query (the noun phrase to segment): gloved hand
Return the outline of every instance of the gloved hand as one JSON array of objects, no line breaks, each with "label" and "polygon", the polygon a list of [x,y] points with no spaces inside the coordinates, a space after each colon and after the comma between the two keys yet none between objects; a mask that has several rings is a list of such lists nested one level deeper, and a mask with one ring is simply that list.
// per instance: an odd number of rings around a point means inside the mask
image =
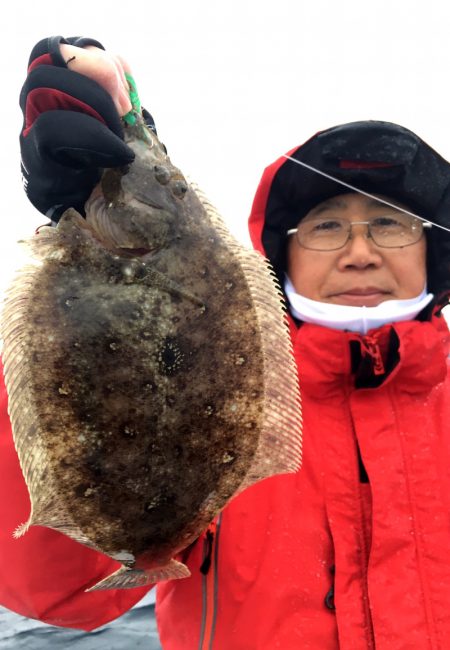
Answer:
[{"label": "gloved hand", "polygon": [[[20,140],[24,186],[29,199],[38,210],[56,222],[67,207],[73,207],[84,215],[84,204],[100,177],[102,168],[123,166],[133,161],[134,153],[123,141],[123,129],[120,116],[112,97],[107,90],[94,80],[69,68],[60,51],[60,44],[64,43],[79,47],[94,46],[104,50],[103,45],[92,39],[75,37],[67,39],[59,36],[41,40],[32,50],[29,61],[28,75],[20,95],[20,104],[24,117]],[[150,114],[144,110],[144,118],[149,126],[154,129],[154,123]]]}]

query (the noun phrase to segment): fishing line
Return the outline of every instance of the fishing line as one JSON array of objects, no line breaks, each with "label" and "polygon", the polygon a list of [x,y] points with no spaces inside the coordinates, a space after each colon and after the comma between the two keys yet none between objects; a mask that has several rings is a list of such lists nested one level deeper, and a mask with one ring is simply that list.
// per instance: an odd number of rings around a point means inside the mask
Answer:
[{"label": "fishing line", "polygon": [[450,232],[450,228],[441,225],[434,222],[429,219],[426,219],[416,214],[377,196],[364,191],[352,185],[334,177],[316,168],[294,158],[284,153],[283,157],[289,160],[331,180],[339,184],[344,186],[353,191],[366,196],[397,210],[414,217],[426,223],[428,223],[447,232]]}]

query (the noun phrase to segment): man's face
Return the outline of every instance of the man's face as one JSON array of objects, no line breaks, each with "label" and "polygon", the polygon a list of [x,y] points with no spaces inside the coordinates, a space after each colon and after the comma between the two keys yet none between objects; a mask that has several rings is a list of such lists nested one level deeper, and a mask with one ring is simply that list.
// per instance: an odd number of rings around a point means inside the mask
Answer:
[{"label": "man's face", "polygon": [[[311,250],[301,246],[295,235],[291,235],[288,245],[288,275],[297,292],[307,298],[322,302],[344,305],[373,307],[387,300],[409,299],[417,296],[423,291],[426,281],[426,240],[424,234],[418,242],[405,247],[387,248],[377,246],[368,235],[367,225],[357,224],[352,227],[352,236],[342,248],[329,251]],[[302,219],[302,223],[319,215],[323,217],[331,216],[345,219],[352,222],[359,221],[366,221],[389,214],[395,214],[395,210],[368,197],[354,193],[348,193],[325,201],[314,208]]]}]

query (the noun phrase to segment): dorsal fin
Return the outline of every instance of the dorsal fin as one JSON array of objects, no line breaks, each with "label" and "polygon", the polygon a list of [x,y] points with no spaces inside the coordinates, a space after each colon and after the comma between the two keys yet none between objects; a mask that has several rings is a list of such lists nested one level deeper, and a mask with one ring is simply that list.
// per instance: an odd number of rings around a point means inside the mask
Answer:
[{"label": "dorsal fin", "polygon": [[218,213],[196,184],[191,182],[191,187],[206,210],[211,221],[239,262],[249,288],[255,310],[266,369],[265,373],[263,426],[258,447],[252,463],[239,491],[260,480],[274,474],[297,471],[301,465],[302,451],[301,440],[302,428],[301,401],[295,361],[293,355],[286,314],[283,302],[283,296],[269,262],[260,253],[246,248],[235,240]]}]

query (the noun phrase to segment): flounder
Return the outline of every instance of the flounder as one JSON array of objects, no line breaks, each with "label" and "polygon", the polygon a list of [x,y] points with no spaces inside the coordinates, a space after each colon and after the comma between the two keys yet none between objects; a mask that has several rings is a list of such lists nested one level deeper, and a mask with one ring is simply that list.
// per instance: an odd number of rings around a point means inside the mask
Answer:
[{"label": "flounder", "polygon": [[264,477],[298,470],[301,459],[301,415],[297,378],[279,290],[265,259],[236,242],[204,195],[173,166],[158,138],[140,121],[126,127],[126,141],[136,154],[135,161],[126,169],[107,170],[86,206],[86,220],[73,210],[66,211],[56,228],[44,227],[26,243],[31,261],[20,271],[7,293],[3,315],[4,367],[14,439],[31,499],[30,519],[18,528],[16,536],[24,534],[31,525],[48,526],[123,563],[117,572],[91,588],[131,587],[190,575],[187,567],[173,558],[194,541],[232,497]]}]

